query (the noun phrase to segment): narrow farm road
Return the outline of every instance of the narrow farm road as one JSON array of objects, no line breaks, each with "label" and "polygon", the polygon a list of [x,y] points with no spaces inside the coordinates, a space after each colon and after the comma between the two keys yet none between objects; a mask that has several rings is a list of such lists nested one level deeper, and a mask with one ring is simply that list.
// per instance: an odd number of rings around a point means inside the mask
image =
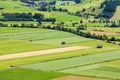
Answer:
[{"label": "narrow farm road", "polygon": [[20,53],[10,54],[4,55],[0,55],[0,60],[4,60],[16,58],[20,58],[24,57],[35,56],[47,54],[53,54],[61,52],[73,51],[74,50],[87,49],[91,47],[83,46],[70,46],[72,47],[67,47],[59,48],[44,50],[36,51],[26,52]]}]

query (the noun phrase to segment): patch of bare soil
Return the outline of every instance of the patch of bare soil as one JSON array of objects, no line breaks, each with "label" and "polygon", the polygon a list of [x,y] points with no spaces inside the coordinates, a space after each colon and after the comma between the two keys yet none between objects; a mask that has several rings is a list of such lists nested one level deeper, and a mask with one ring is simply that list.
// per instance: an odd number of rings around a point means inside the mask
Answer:
[{"label": "patch of bare soil", "polygon": [[74,50],[87,49],[91,47],[83,46],[72,46],[70,47],[57,48],[53,49],[43,50],[37,51],[27,52],[12,54],[2,55],[0,56],[0,60],[4,60],[16,58],[20,58],[24,57],[35,56],[47,54],[53,54],[61,52],[73,51]]},{"label": "patch of bare soil", "polygon": [[52,80],[102,80],[104,79],[96,78],[85,77],[77,76],[67,76],[59,78],[55,79]]},{"label": "patch of bare soil", "polygon": [[106,36],[116,35],[116,33],[104,32],[94,31],[89,32],[92,34],[101,35],[108,35]]}]

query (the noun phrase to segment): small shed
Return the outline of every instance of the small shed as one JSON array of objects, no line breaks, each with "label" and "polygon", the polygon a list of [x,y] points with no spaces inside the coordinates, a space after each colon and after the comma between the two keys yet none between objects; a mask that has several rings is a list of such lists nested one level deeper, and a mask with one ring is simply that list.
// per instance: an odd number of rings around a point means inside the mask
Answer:
[{"label": "small shed", "polygon": [[97,44],[97,48],[103,48],[103,45],[101,44]]}]

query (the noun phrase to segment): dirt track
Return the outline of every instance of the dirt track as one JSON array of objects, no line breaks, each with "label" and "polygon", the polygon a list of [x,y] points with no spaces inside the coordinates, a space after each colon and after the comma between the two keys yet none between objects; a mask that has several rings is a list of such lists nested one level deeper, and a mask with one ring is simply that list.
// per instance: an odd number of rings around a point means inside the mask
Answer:
[{"label": "dirt track", "polygon": [[36,51],[28,52],[20,53],[12,54],[2,55],[0,56],[0,60],[4,60],[16,58],[20,58],[25,57],[34,56],[48,54],[53,54],[61,52],[71,51],[76,50],[83,49],[87,49],[91,47],[81,46],[72,46],[70,47],[59,48],[53,49],[44,50]]},{"label": "dirt track", "polygon": [[104,79],[94,78],[87,77],[75,76],[65,76],[65,77],[54,79],[52,80],[102,80]]}]

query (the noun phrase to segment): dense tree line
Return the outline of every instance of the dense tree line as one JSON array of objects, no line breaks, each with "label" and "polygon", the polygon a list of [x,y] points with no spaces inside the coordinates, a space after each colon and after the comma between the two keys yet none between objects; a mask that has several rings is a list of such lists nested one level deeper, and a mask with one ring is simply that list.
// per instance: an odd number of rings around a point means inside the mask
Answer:
[{"label": "dense tree line", "polygon": [[35,25],[31,23],[32,24],[27,24],[23,23],[20,25],[16,24],[12,24],[9,26],[7,25],[9,24],[6,24],[0,23],[0,27],[11,27],[22,28],[39,28],[39,26],[40,24]]},{"label": "dense tree line", "polygon": [[0,27],[8,27],[8,25],[6,24],[0,23]]},{"label": "dense tree line", "polygon": [[74,3],[78,3],[77,4],[82,2],[82,0],[73,0],[76,2]]},{"label": "dense tree line", "polygon": [[2,17],[3,16],[5,17],[2,19],[0,19],[0,21],[34,21],[35,20],[39,22],[40,23],[43,21],[48,22],[52,22],[53,23],[57,20],[54,18],[46,18],[48,19],[44,18],[44,15],[39,13],[35,13],[33,16],[32,13],[2,13]]},{"label": "dense tree line", "polygon": [[[31,0],[20,0],[21,2],[28,3],[33,3],[33,1]],[[34,1],[35,1],[36,0],[34,0]]]},{"label": "dense tree line", "polygon": [[34,20],[32,14],[33,13],[2,13],[2,17],[3,15],[4,17],[5,18],[0,20],[7,21],[33,21]]}]

